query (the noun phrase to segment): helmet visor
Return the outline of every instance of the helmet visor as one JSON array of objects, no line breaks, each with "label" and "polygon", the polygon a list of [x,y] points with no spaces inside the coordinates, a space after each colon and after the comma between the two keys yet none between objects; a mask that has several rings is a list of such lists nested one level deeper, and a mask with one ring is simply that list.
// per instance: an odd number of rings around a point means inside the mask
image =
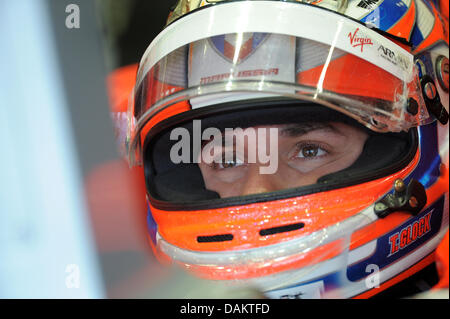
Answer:
[{"label": "helmet visor", "polygon": [[[187,100],[189,109],[201,108],[229,101],[239,101],[256,98],[278,96],[311,101],[331,108],[350,116],[371,129],[382,132],[405,130],[431,121],[421,97],[419,82],[412,55],[400,46],[361,24],[327,10],[297,3],[263,2],[246,2],[226,3],[196,11],[172,23],[154,40],[145,53],[138,72],[133,104],[130,110],[130,125],[131,151],[135,151],[139,144],[136,138],[144,126],[161,111],[174,104]],[[269,15],[274,23],[266,23]]]},{"label": "helmet visor", "polygon": [[[413,144],[408,136],[371,136],[375,132],[401,132],[430,121],[423,102],[412,55],[401,47],[358,22],[317,7],[295,3],[256,1],[238,1],[204,8],[179,19],[170,25],[154,40],[145,53],[138,72],[133,102],[130,108],[130,160],[145,158],[153,164],[148,177],[155,189],[150,191],[165,200],[178,202],[204,200],[209,198],[204,189],[212,190],[223,198],[264,192],[244,184],[239,192],[235,186],[227,188],[236,191],[222,194],[213,183],[221,175],[220,184],[236,185],[235,179],[250,180],[248,167],[259,167],[259,175],[279,176],[266,186],[267,191],[290,189],[316,184],[322,177],[347,169],[355,169],[351,176],[362,175],[387,167],[403,156],[414,154]],[[293,174],[279,175],[285,163],[287,173],[291,170],[303,176],[309,175],[311,179],[300,184]],[[198,123],[193,120],[202,118],[200,141],[195,141]],[[342,163],[340,154],[349,155],[351,150],[355,155]],[[141,138],[146,136],[149,144],[145,147]],[[267,23],[269,16],[276,21],[271,24]],[[415,101],[416,108],[411,110],[411,101]],[[208,183],[208,173],[215,178]],[[377,148],[383,145],[385,149],[381,153]],[[330,164],[339,162],[343,164],[335,167]],[[169,123],[176,113],[176,122]],[[169,116],[164,112],[174,109]],[[245,172],[244,179],[238,172]],[[188,147],[182,146],[186,139]],[[370,156],[362,151],[369,150]],[[228,105],[226,113],[223,105]]]}]

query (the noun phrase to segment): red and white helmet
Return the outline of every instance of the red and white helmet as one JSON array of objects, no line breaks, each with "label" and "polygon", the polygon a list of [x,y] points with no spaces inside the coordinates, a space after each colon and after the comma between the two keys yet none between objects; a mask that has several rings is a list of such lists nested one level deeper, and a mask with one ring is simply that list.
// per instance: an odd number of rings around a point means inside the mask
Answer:
[{"label": "red and white helmet", "polygon": [[[448,144],[448,13],[442,14],[436,1],[418,0],[219,1],[180,0],[169,17],[168,24],[149,46],[141,61],[129,110],[128,150],[131,165],[144,165],[149,209],[148,224],[150,242],[161,261],[179,264],[202,278],[256,287],[272,298],[333,298],[370,297],[409,277],[432,263],[436,247],[448,230]],[[357,160],[348,167],[321,177],[312,184],[262,193],[222,198],[215,192],[207,189],[196,159],[201,146],[195,141],[197,120],[201,120],[202,127],[219,129],[303,122],[342,122],[365,131],[368,137]],[[171,153],[176,142],[172,134],[175,128],[187,133],[192,144],[186,161],[174,162]]]}]

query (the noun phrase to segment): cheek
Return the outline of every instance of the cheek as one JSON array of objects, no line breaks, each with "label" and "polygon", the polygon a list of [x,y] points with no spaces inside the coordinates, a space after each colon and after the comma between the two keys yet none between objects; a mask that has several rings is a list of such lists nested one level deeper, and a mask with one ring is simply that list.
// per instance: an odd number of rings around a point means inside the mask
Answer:
[{"label": "cheek", "polygon": [[286,189],[304,186],[315,184],[320,177],[323,173],[318,169],[314,169],[308,172],[301,172],[298,168],[294,168],[287,164],[281,164],[278,169],[276,176],[277,182],[279,189]]},{"label": "cheek", "polygon": [[208,167],[202,166],[204,165],[199,165],[205,185],[206,189],[217,192],[222,197],[228,196],[232,196],[237,190],[239,190],[242,183],[243,178],[245,174],[244,170],[232,170],[219,172],[215,171]]},{"label": "cheek", "polygon": [[205,181],[205,186],[208,190],[217,192],[221,198],[231,197],[233,196],[237,196],[241,193],[241,189],[243,185],[244,184],[240,181],[236,181],[231,183],[226,183],[216,179],[210,179],[207,181]]}]

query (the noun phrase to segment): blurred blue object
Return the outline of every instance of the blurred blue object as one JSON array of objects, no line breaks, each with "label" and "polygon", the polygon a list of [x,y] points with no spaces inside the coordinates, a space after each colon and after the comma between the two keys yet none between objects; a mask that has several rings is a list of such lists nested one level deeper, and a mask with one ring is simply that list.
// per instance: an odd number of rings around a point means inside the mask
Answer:
[{"label": "blurred blue object", "polygon": [[0,298],[104,298],[103,282],[83,191],[83,176],[70,117],[68,97],[62,76],[64,66],[60,63],[56,42],[52,32],[49,2],[42,0],[24,0],[18,1],[0,0],[0,36],[1,40],[0,63]]}]

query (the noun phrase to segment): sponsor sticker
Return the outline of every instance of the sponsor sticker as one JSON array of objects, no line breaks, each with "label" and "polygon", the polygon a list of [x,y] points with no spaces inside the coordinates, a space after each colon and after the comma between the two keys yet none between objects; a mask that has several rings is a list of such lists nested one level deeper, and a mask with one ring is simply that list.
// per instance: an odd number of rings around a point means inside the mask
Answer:
[{"label": "sponsor sticker", "polygon": [[322,294],[324,293],[324,281],[319,281],[308,284],[298,286],[289,288],[271,291],[265,293],[266,296],[273,299],[320,299]]},{"label": "sponsor sticker", "polygon": [[373,46],[373,44],[372,39],[361,32],[359,28],[356,28],[353,33],[351,31],[348,35],[350,41],[350,45],[355,48],[360,46],[361,52],[363,52],[364,46]]},{"label": "sponsor sticker", "polygon": [[410,64],[407,57],[402,54],[398,52],[396,52],[392,49],[386,46],[382,45],[378,46],[378,50],[380,57],[388,61],[394,65],[399,67],[403,69],[404,70],[408,70]]},{"label": "sponsor sticker", "polygon": [[431,225],[430,221],[434,209],[413,223],[409,224],[400,231],[395,233],[389,237],[390,251],[389,257],[396,253],[410,245],[427,233],[431,231]]}]

